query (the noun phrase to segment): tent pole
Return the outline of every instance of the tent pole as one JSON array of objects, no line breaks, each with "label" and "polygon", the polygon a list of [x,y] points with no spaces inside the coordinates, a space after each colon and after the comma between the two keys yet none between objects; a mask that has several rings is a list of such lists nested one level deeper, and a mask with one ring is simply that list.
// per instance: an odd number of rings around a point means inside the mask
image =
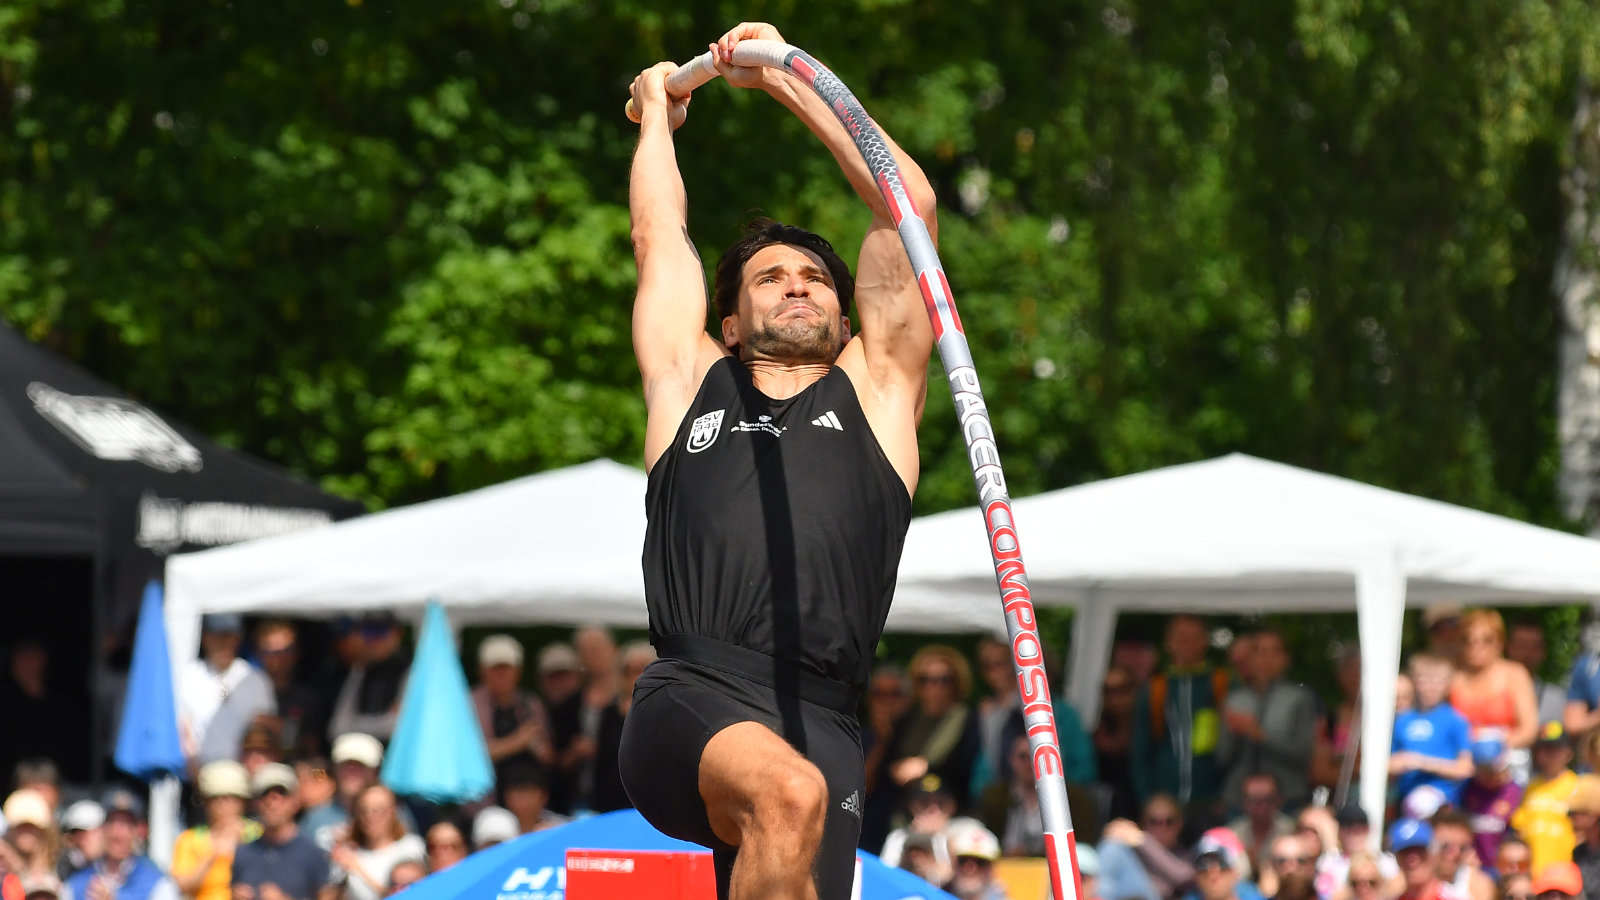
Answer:
[{"label": "tent pole", "polygon": [[90,662],[89,680],[90,742],[90,781],[97,795],[104,784],[106,775],[104,762],[107,755],[109,742],[106,732],[104,687],[107,671],[104,655],[104,638],[110,594],[108,587],[110,575],[102,527],[101,540],[93,559],[90,613],[88,631]]},{"label": "tent pole", "polygon": [[[1361,703],[1362,754],[1359,799],[1372,822],[1384,821],[1386,784],[1394,716],[1395,688],[1401,653],[1401,634],[1405,607],[1407,582],[1405,574],[1391,556],[1368,564],[1357,571],[1355,582],[1359,633],[1362,650]],[[1372,848],[1376,851],[1383,836],[1382,828],[1373,828],[1371,835]]]}]

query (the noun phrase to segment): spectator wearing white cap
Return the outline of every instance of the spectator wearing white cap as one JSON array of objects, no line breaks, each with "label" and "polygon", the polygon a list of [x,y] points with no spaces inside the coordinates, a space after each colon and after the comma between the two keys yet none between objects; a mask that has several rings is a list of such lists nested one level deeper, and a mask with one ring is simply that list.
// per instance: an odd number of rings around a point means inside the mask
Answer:
[{"label": "spectator wearing white cap", "polygon": [[59,900],[63,887],[62,880],[54,874],[44,873],[42,874],[31,874],[19,879],[22,893],[24,900]]},{"label": "spectator wearing white cap", "polygon": [[994,834],[975,820],[966,819],[953,822],[946,834],[946,844],[953,868],[951,879],[943,888],[962,900],[1009,900],[1004,888],[994,877],[994,862],[1000,858],[1000,844]]},{"label": "spectator wearing white cap", "polygon": [[509,810],[499,806],[489,806],[478,812],[473,821],[471,838],[475,850],[479,851],[514,839],[519,836],[520,831],[516,815]]},{"label": "spectator wearing white cap", "polygon": [[251,784],[262,826],[261,838],[239,847],[232,875],[232,900],[330,900],[337,895],[337,888],[331,887],[328,861],[322,850],[300,832],[295,820],[298,809],[299,784],[293,769],[281,763],[268,763],[256,771]]},{"label": "spectator wearing white cap", "polygon": [[14,792],[4,802],[3,811],[7,825],[3,843],[0,847],[0,858],[4,859],[7,869],[21,876],[55,875],[60,841],[57,826],[49,803],[45,796],[34,790],[25,788]]},{"label": "spectator wearing white cap", "polygon": [[547,710],[538,697],[521,689],[524,657],[523,647],[514,637],[496,633],[486,638],[478,647],[479,686],[472,691],[472,699],[499,782],[506,764],[514,759],[525,759],[547,768],[554,760]]},{"label": "spectator wearing white cap", "polygon": [[267,676],[239,656],[243,625],[242,617],[232,614],[210,614],[202,620],[202,658],[191,661],[184,669],[176,687],[181,737],[185,753],[195,770],[211,761],[238,759],[243,733],[257,717],[276,714],[275,693]]},{"label": "spectator wearing white cap", "polygon": [[64,881],[81,870],[91,865],[104,854],[104,838],[102,830],[105,820],[105,810],[94,800],[82,800],[72,804],[62,813],[60,826],[63,836],[63,849],[58,858],[57,874]]},{"label": "spectator wearing white cap", "polygon": [[[384,757],[384,746],[373,736],[362,733],[340,734],[334,743],[331,755],[337,789],[332,801],[306,812],[301,821],[301,827],[325,852],[331,850],[339,834],[348,823],[357,797],[366,789],[377,784]],[[415,831],[415,822],[403,806],[400,811],[402,821],[409,830]]]},{"label": "spectator wearing white cap", "polygon": [[101,858],[69,879],[61,893],[62,900],[176,900],[180,896],[175,884],[155,863],[137,852],[137,844],[145,825],[145,805],[136,793],[122,788],[112,788],[100,801],[107,817],[104,824],[105,852]]},{"label": "spectator wearing white cap", "polygon": [[243,816],[252,793],[244,765],[231,760],[217,760],[200,768],[197,789],[204,807],[206,824],[187,829],[179,835],[174,846],[170,872],[182,895],[197,900],[230,900],[232,869],[236,851],[240,844],[254,839],[260,835],[260,827]]}]

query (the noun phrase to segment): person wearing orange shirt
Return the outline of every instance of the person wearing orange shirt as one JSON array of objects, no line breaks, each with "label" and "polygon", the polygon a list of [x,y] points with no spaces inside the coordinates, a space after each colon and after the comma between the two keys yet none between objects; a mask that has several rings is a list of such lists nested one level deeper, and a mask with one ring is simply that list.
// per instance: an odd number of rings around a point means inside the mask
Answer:
[{"label": "person wearing orange shirt", "polygon": [[171,875],[183,896],[195,900],[230,900],[232,867],[238,844],[259,837],[260,827],[243,816],[250,794],[249,779],[243,764],[229,760],[220,760],[205,764],[198,773],[198,790],[203,800],[207,824],[181,832],[174,846]]}]

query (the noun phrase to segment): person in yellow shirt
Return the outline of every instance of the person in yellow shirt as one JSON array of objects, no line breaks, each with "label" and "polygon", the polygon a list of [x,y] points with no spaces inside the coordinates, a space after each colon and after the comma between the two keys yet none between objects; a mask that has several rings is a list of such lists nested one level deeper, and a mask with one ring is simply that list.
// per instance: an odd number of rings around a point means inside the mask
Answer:
[{"label": "person in yellow shirt", "polygon": [[205,807],[206,825],[188,829],[179,835],[174,846],[171,874],[183,896],[195,900],[230,900],[232,869],[235,851],[239,844],[258,838],[262,830],[258,824],[243,817],[250,795],[248,773],[240,763],[228,759],[205,764],[198,773],[197,786]]},{"label": "person in yellow shirt", "polygon": [[1525,840],[1531,850],[1531,870],[1537,873],[1553,863],[1571,860],[1576,841],[1569,816],[1569,801],[1577,785],[1577,777],[1570,767],[1573,753],[1561,723],[1552,721],[1541,727],[1531,756],[1535,771],[1521,804],[1510,820],[1511,825]]}]

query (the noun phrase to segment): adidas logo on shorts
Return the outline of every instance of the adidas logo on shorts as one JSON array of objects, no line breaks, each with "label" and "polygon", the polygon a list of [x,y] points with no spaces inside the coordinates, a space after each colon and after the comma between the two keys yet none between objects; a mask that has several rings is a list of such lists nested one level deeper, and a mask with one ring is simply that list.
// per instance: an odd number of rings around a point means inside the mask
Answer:
[{"label": "adidas logo on shorts", "polygon": [[862,818],[862,811],[860,791],[856,790],[851,793],[840,805],[843,810],[850,813],[859,819]]}]

